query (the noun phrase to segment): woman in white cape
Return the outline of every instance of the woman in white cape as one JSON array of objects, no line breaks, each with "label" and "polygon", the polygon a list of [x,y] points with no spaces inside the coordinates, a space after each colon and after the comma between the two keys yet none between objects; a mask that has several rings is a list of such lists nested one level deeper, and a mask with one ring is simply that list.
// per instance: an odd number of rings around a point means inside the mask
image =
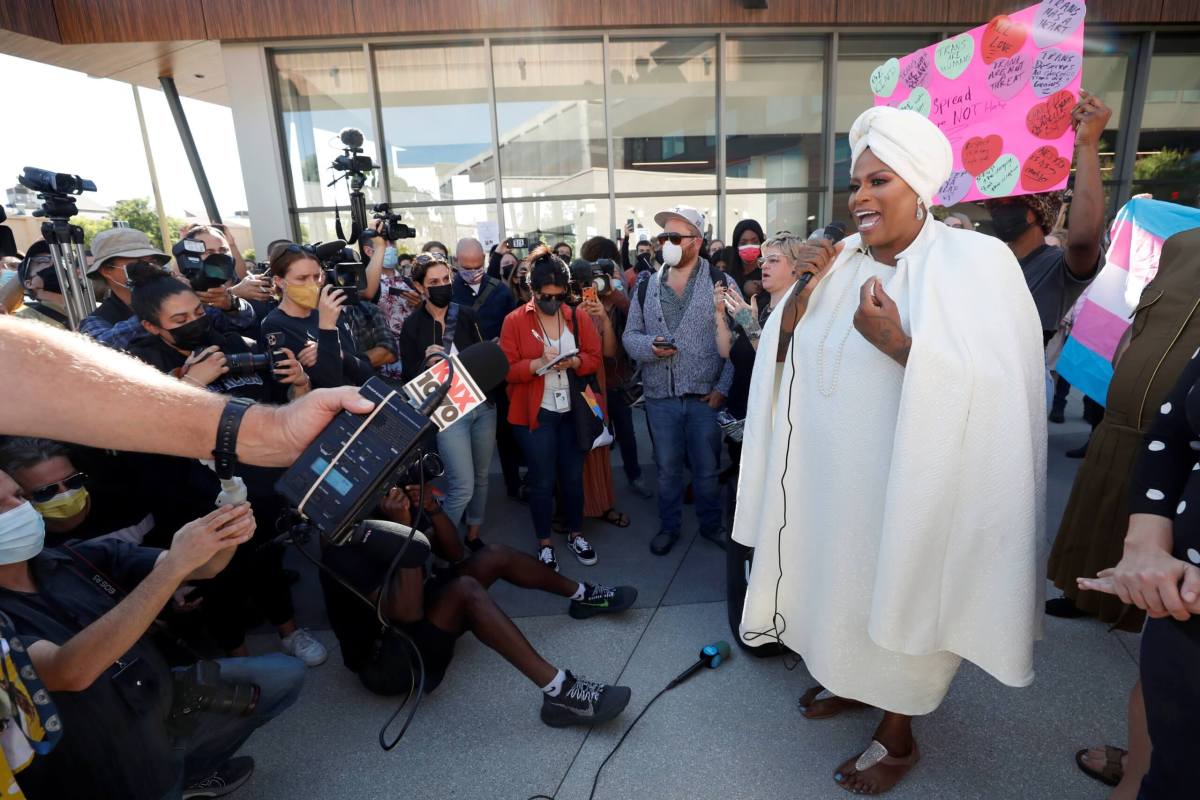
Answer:
[{"label": "woman in white cape", "polygon": [[1045,413],[1042,335],[1038,316],[1017,261],[999,239],[937,223],[927,209],[952,168],[951,146],[939,129],[916,112],[876,106],[860,116],[849,133],[852,150],[850,209],[859,230],[835,247],[812,244],[804,259],[813,279],[768,320],[760,342],[750,391],[733,539],[756,550],[742,621],[742,639],[752,646],[778,640],[800,655],[819,684],[800,700],[807,718],[822,719],[863,704],[886,712],[868,747],[836,768],[834,780],[854,793],[877,794],[889,790],[919,759],[910,719],[937,709],[963,657],[1012,687],[1032,683],[1032,641],[1040,634],[1039,545],[1044,527]]}]

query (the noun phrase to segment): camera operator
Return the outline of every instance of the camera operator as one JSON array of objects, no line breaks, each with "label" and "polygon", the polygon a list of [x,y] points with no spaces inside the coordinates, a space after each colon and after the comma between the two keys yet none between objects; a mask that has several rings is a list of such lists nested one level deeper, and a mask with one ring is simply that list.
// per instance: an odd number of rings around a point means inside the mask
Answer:
[{"label": "camera operator", "polygon": [[202,242],[205,248],[201,258],[206,259],[213,255],[229,256],[233,261],[236,281],[227,287],[220,287],[197,293],[205,303],[220,307],[220,293],[226,288],[236,296],[251,303],[256,313],[256,318],[261,320],[269,310],[267,306],[273,298],[273,291],[269,277],[255,275],[251,273],[232,235],[222,223],[184,227],[181,231],[182,238]]},{"label": "camera operator", "polygon": [[[409,382],[442,357],[453,355],[483,339],[475,311],[452,301],[451,269],[442,257],[431,251],[418,256],[414,263],[412,280],[425,296],[426,302],[415,310],[405,322],[400,337],[402,381]],[[437,432],[438,451],[445,465],[446,513],[456,527],[465,518],[468,547],[474,550],[484,547],[478,533],[484,521],[490,465],[496,442],[496,404],[488,399],[447,429]]]},{"label": "camera operator", "polygon": [[[535,558],[506,547],[489,545],[463,559],[455,525],[447,518],[427,489],[421,498],[415,485],[390,490],[380,508],[393,521],[430,534],[414,539],[387,587],[383,586],[388,568],[405,541],[401,537],[379,536],[362,545],[324,548],[323,562],[342,576],[360,593],[377,602],[380,591],[385,591],[384,614],[409,635],[419,649],[425,668],[425,688],[428,693],[439,685],[453,657],[456,639],[469,629],[486,646],[501,655],[544,692],[540,718],[548,726],[593,725],[618,716],[631,698],[630,688],[593,682],[554,667],[539,654],[486,591],[498,579],[523,588],[539,589],[571,600],[569,614],[576,619],[624,611],[634,603],[638,592],[631,587],[608,587],[575,582],[544,568]],[[331,622],[342,649],[344,662],[372,692],[389,695],[407,691],[416,682],[408,648],[402,639],[384,630],[373,611],[323,572],[321,578]],[[451,565],[427,576],[423,568],[430,551]]]},{"label": "camera operator", "polygon": [[261,327],[263,337],[270,333],[282,332],[285,346],[295,354],[310,376],[314,387],[322,388],[361,384],[373,375],[373,367],[360,348],[342,312],[347,300],[343,292],[326,283],[323,267],[311,250],[295,244],[276,248],[270,260],[270,269],[277,290],[282,297],[279,306],[266,317]]},{"label": "camera operator", "polygon": [[[254,768],[251,757],[232,757],[255,730],[294,703],[305,677],[302,663],[285,655],[219,660],[220,682],[209,686],[188,678],[192,671],[172,671],[157,644],[147,635],[158,614],[185,581],[209,579],[225,568],[237,547],[254,535],[254,518],[248,505],[225,506],[179,529],[166,552],[111,540],[77,542],[69,548],[44,549],[43,521],[9,476],[0,472],[0,610],[10,617],[33,666],[58,707],[63,733],[56,747],[21,771],[20,788],[30,800],[73,798],[128,800],[213,796],[204,792],[218,785],[224,794],[245,782]],[[189,716],[194,723],[186,731],[168,721],[174,702],[200,696],[216,707],[234,685],[244,692],[258,686],[257,703],[240,717],[203,710]]]},{"label": "camera operator", "polygon": [[[359,244],[361,255],[367,263],[366,275],[367,281],[366,298],[376,298],[376,302],[387,328],[393,337],[398,340],[405,320],[422,301],[421,293],[410,280],[394,243],[387,241],[381,232],[385,223],[381,220],[372,220],[371,227],[360,233]],[[403,367],[398,349],[393,362],[382,365],[378,370],[382,376],[395,380],[400,380]]]},{"label": "camera operator", "polygon": [[42,239],[32,244],[17,269],[17,275],[21,285],[33,299],[14,312],[14,316],[25,319],[34,320],[63,329],[69,329],[65,300],[48,243]]},{"label": "camera operator", "polygon": [[[215,392],[260,401],[267,400],[268,387],[257,372],[230,373],[227,356],[251,354],[245,340],[234,334],[219,336],[212,331],[196,293],[158,268],[138,265],[129,269],[133,284],[132,305],[147,333],[132,343],[128,352],[164,372]],[[255,546],[240,549],[229,569],[205,592],[204,612],[215,640],[225,652],[242,656],[247,622],[253,618],[246,601],[261,609],[279,633],[283,650],[313,667],[325,661],[326,649],[304,629],[296,627],[289,585],[283,570],[283,545],[256,542]],[[195,497],[216,497],[217,491],[211,472],[194,460],[151,456],[155,482],[161,481],[157,494],[178,498],[178,504],[185,504]],[[238,469],[256,513],[259,528],[269,540],[283,506],[273,487],[281,471],[243,465]],[[276,378],[302,393],[308,392],[308,378],[292,353],[285,349],[286,359],[278,363]]]},{"label": "camera operator", "polygon": [[[142,330],[139,320],[129,304],[131,292],[127,271],[128,266],[142,261],[163,267],[171,261],[170,256],[154,248],[144,233],[132,228],[111,228],[96,234],[92,246],[95,258],[88,270],[89,275],[97,274],[104,279],[110,290],[110,294],[93,313],[82,321],[79,331],[102,343],[118,349],[125,349]],[[205,314],[211,317],[214,328],[221,332],[236,330],[253,330],[256,320],[253,308],[243,300],[225,290],[218,304],[205,305]]]}]

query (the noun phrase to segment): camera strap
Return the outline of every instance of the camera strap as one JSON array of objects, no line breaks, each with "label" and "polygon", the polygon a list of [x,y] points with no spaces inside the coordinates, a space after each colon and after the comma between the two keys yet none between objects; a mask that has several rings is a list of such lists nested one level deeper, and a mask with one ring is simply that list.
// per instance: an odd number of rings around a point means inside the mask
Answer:
[{"label": "camera strap", "polygon": [[478,293],[474,302],[471,306],[472,310],[479,310],[488,297],[494,292],[498,284],[495,280],[485,275],[484,277],[485,285]]},{"label": "camera strap", "polygon": [[444,324],[442,336],[442,345],[443,349],[448,355],[453,345],[456,333],[459,310],[459,304],[455,303],[451,303],[448,307]]},{"label": "camera strap", "polygon": [[39,302],[34,302],[27,305],[38,313],[54,320],[63,325],[69,325],[68,317],[63,313],[44,304]]}]

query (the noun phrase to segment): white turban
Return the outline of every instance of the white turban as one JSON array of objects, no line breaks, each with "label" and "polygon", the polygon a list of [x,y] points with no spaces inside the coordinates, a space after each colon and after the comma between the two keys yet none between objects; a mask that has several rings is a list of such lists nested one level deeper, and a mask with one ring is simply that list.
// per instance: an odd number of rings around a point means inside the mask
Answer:
[{"label": "white turban", "polygon": [[939,128],[918,112],[877,105],[862,113],[853,124],[849,133],[849,143],[852,149],[851,171],[863,152],[869,148],[874,155],[904,180],[918,195],[928,207],[941,186],[950,176],[953,166],[953,154],[949,141]]}]

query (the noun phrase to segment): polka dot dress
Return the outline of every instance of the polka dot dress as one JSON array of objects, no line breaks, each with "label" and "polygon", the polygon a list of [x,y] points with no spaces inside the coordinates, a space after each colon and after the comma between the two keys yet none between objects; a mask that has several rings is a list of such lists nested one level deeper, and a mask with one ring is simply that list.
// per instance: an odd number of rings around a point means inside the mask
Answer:
[{"label": "polka dot dress", "polygon": [[[1183,622],[1172,619],[1148,619],[1142,638],[1141,675],[1153,752],[1150,770],[1142,782],[1139,799],[1197,797],[1195,764],[1200,763],[1200,639],[1200,615]],[[1200,389],[1200,358],[1193,356],[1155,419],[1145,439],[1143,452],[1134,470],[1131,483],[1130,512],[1161,516],[1173,520],[1172,556],[1200,568]]]}]

